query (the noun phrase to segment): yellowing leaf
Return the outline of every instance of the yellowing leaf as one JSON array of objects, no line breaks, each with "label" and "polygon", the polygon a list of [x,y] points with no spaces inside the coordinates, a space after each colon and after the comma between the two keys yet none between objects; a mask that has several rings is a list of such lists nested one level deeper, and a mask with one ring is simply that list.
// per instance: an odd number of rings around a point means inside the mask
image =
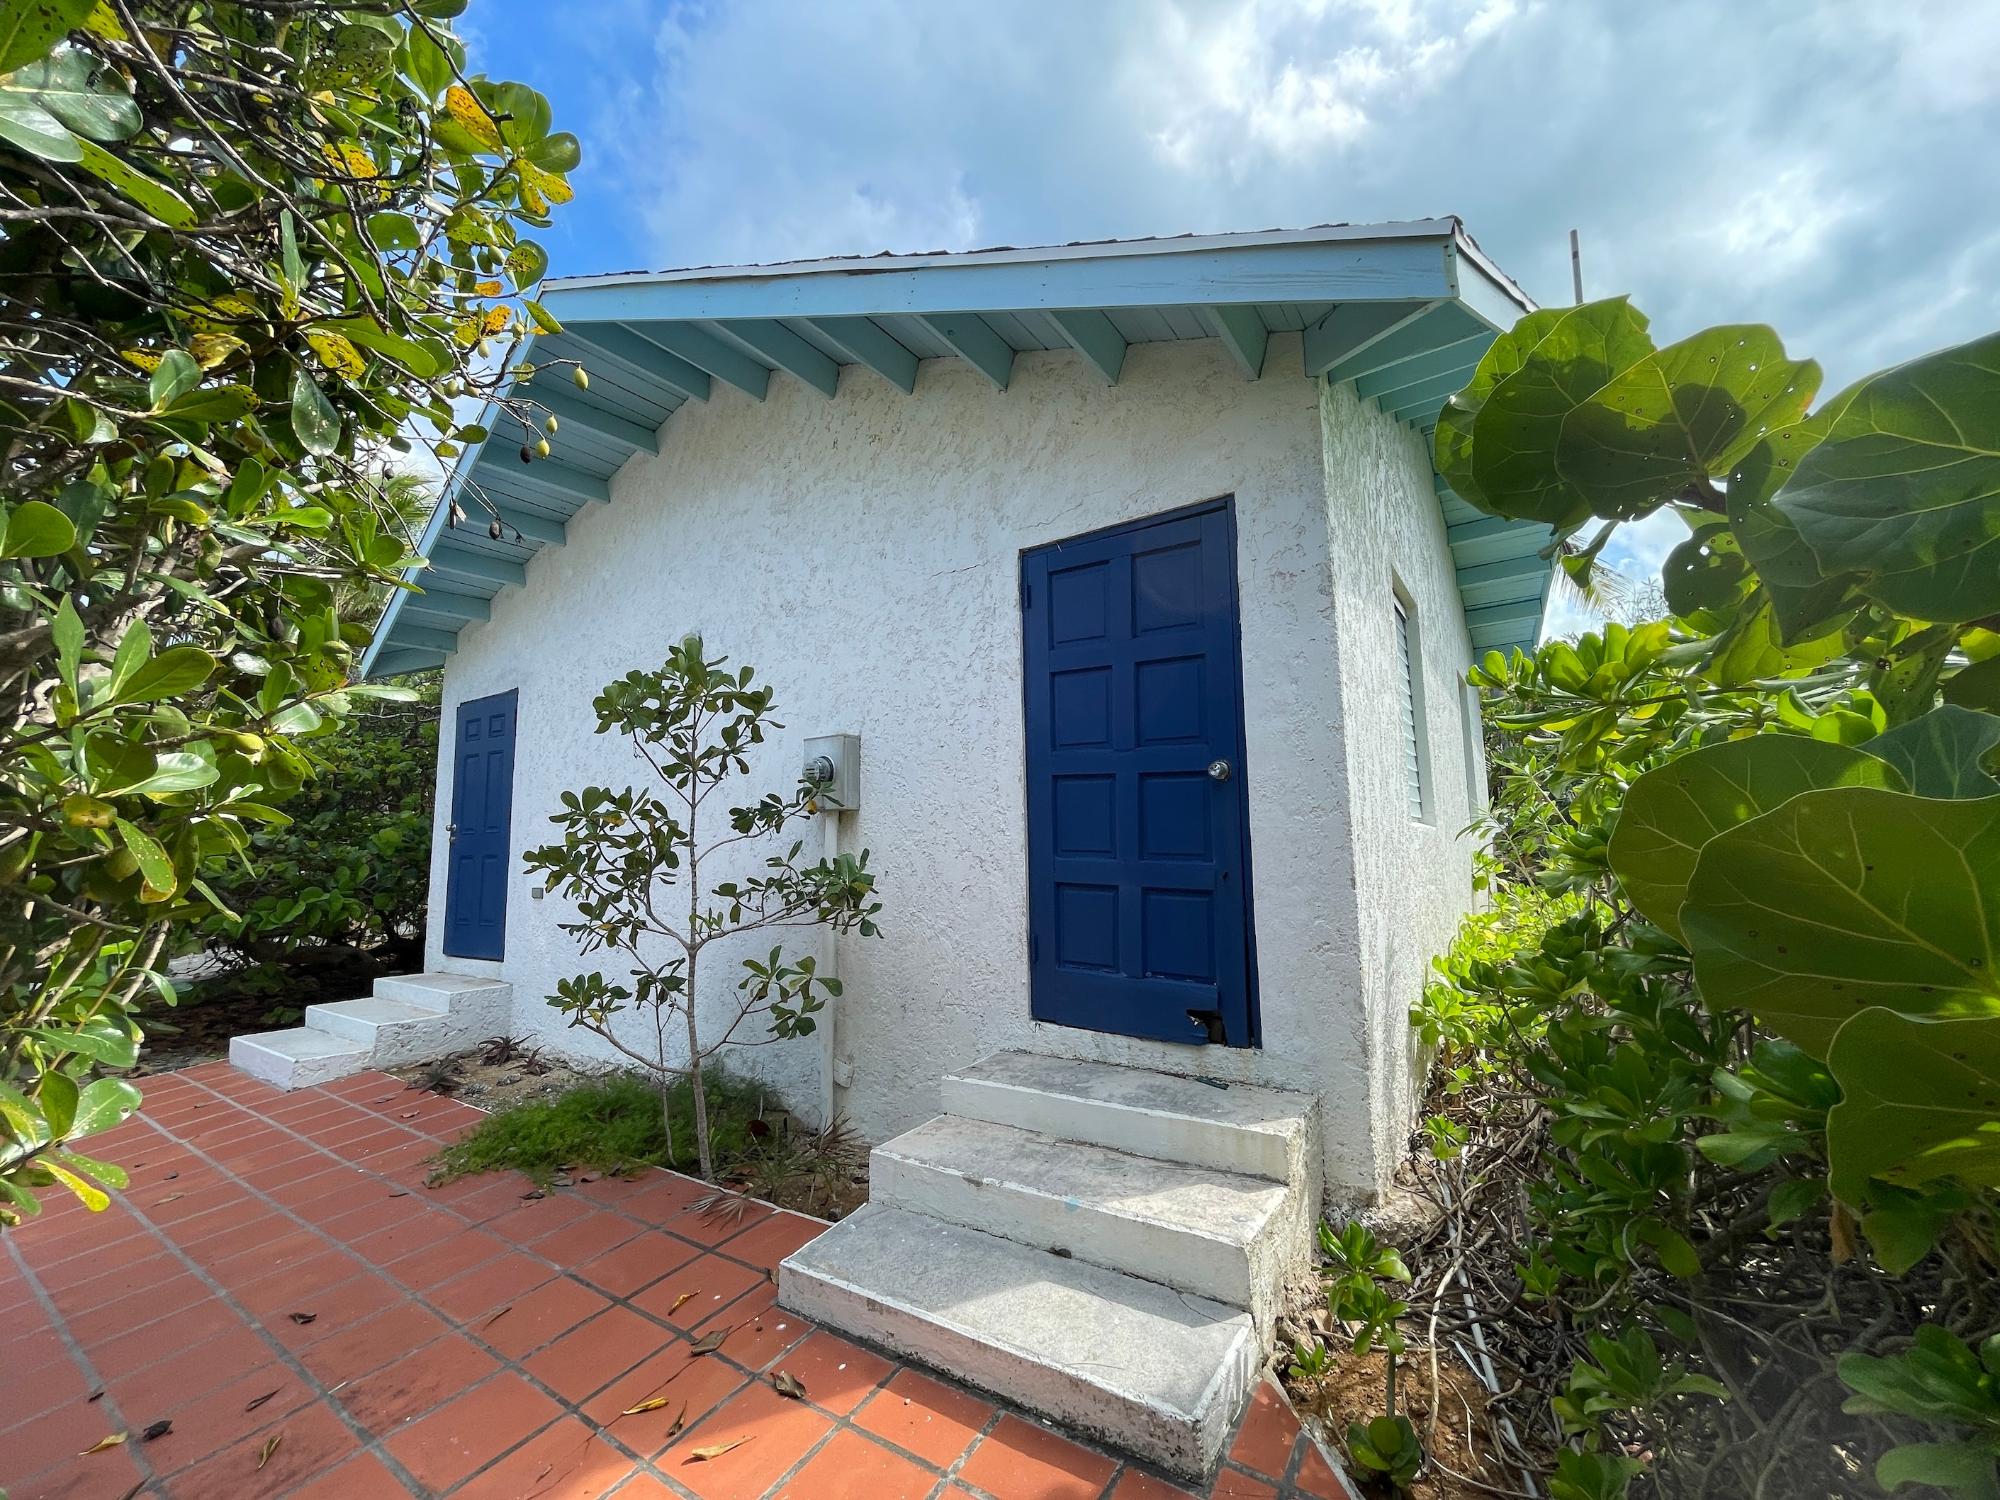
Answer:
[{"label": "yellowing leaf", "polygon": [[326,160],[338,171],[351,178],[372,179],[380,175],[377,165],[366,151],[351,141],[323,143],[322,152]]},{"label": "yellowing leaf", "polygon": [[525,199],[531,188],[536,195],[556,204],[563,204],[571,201],[574,195],[573,190],[562,175],[545,171],[529,162],[523,161],[517,163],[522,178]]},{"label": "yellowing leaf", "polygon": [[133,349],[121,351],[121,357],[134,366],[149,373],[157,370],[161,361],[161,355],[155,352]]},{"label": "yellowing leaf", "polygon": [[679,1295],[671,1306],[669,1312],[669,1317],[680,1309],[684,1304],[698,1295],[698,1291],[690,1291]]},{"label": "yellowing leaf", "polygon": [[504,288],[503,283],[498,280],[483,280],[476,283],[474,287],[474,293],[482,296],[495,297],[502,295]]},{"label": "yellowing leaf", "polygon": [[205,370],[212,369],[224,362],[237,351],[245,347],[245,341],[231,334],[216,332],[195,333],[190,340],[190,351],[198,364]]},{"label": "yellowing leaf", "polygon": [[108,41],[121,42],[129,40],[129,35],[114,7],[106,0],[97,0],[84,21],[84,29]]},{"label": "yellowing leaf", "polygon": [[445,105],[447,114],[481,145],[490,150],[497,151],[504,149],[496,123],[485,108],[469,90],[459,85],[453,85],[446,90]]},{"label": "yellowing leaf", "polygon": [[727,1442],[697,1448],[690,1450],[689,1457],[691,1461],[709,1461],[719,1457],[751,1440],[754,1434],[749,1434]]},{"label": "yellowing leaf", "polygon": [[623,1410],[620,1415],[629,1416],[644,1414],[664,1408],[671,1398],[667,1396],[656,1396],[642,1401]]},{"label": "yellowing leaf", "polygon": [[282,1443],[283,1434],[273,1434],[262,1446],[256,1468],[261,1471],[266,1465]]},{"label": "yellowing leaf", "polygon": [[352,342],[341,334],[321,329],[313,329],[306,332],[306,340],[325,368],[345,378],[358,380],[365,371],[365,362]]},{"label": "yellowing leaf", "polygon": [[510,324],[512,317],[512,309],[502,305],[489,308],[484,317],[482,330],[485,335],[495,335],[505,330]]},{"label": "yellowing leaf", "polygon": [[111,1449],[124,1444],[129,1436],[126,1432],[119,1432],[102,1438],[88,1448],[82,1451],[78,1456],[86,1456]]}]

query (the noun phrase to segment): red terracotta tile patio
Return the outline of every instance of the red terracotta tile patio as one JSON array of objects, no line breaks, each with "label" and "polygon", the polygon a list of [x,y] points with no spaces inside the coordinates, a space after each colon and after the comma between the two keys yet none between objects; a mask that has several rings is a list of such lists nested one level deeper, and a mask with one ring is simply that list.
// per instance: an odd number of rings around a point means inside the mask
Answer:
[{"label": "red terracotta tile patio", "polygon": [[[0,1371],[0,1490],[26,1500],[370,1500],[448,1496],[450,1500],[1193,1500],[1353,1500],[1276,1391],[1262,1388],[1212,1486],[1186,1489],[777,1308],[775,1267],[821,1226],[762,1204],[737,1219],[695,1213],[707,1186],[660,1170],[551,1188],[540,1199],[512,1172],[422,1187],[434,1144],[478,1121],[479,1112],[372,1074],[286,1096],[214,1064],[145,1079],[146,1110],[95,1148],[132,1163],[133,1185],[99,1216],[65,1203],[0,1239],[0,1312],[10,1331]],[[798,1378],[806,1398],[786,1399],[771,1383],[779,1369]],[[88,1457],[81,1450],[119,1430],[133,1440]],[[160,1419],[174,1426],[150,1443],[135,1434]],[[697,1355],[695,1341],[718,1331],[720,1348]]]}]

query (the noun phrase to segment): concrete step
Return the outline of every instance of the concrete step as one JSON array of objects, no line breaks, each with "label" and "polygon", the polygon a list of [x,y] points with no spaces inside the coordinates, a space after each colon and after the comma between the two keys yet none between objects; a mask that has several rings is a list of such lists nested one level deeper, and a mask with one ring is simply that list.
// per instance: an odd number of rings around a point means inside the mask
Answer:
[{"label": "concrete step", "polygon": [[1214,1470],[1260,1365],[1260,1344],[1249,1314],[1238,1309],[901,1208],[871,1203],[797,1251],[780,1267],[779,1300],[788,1309],[943,1370],[1053,1421],[1186,1476],[1203,1479]]},{"label": "concrete step", "polygon": [[258,1079],[283,1089],[298,1089],[331,1082],[368,1068],[368,1045],[306,1026],[251,1035],[239,1035],[230,1040],[230,1060],[232,1065]]},{"label": "concrete step", "polygon": [[1222,1085],[1136,1068],[1011,1051],[995,1054],[945,1076],[940,1089],[946,1113],[1034,1131],[1064,1139],[1288,1183],[1305,1183],[1307,1173],[1317,1175],[1317,1102],[1312,1096],[1242,1084]]},{"label": "concrete step", "polygon": [[481,1015],[442,1012],[396,1000],[364,998],[309,1006],[303,1015],[306,1027],[362,1044],[367,1050],[368,1067],[393,1068],[460,1050],[493,1033]]},{"label": "concrete step", "polygon": [[1268,1179],[1067,1141],[1034,1130],[947,1115],[933,1119],[872,1151],[870,1171],[870,1200],[927,1215],[1202,1296],[1252,1313],[1260,1334],[1268,1340],[1288,1281],[1300,1277],[1309,1263],[1311,1246],[1303,1193]]},{"label": "concrete step", "polygon": [[504,1013],[511,1004],[511,984],[499,980],[445,973],[420,973],[377,979],[373,987],[373,998],[401,1002],[441,1012],[476,1009],[493,1016],[496,1029],[505,1029],[507,1017]]}]

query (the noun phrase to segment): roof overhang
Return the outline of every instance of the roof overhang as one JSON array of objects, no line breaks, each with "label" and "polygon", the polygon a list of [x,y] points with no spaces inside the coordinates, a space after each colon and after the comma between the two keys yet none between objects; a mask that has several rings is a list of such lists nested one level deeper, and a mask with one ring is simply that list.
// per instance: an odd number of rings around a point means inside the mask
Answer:
[{"label": "roof overhang", "polygon": [[[543,547],[563,545],[567,521],[589,505],[609,502],[611,476],[637,452],[657,453],[674,411],[727,385],[763,401],[773,379],[793,379],[832,399],[852,366],[912,393],[925,360],[960,359],[1004,393],[1020,352],[1069,350],[1100,378],[1115,385],[1131,343],[1219,339],[1248,379],[1263,377],[1272,333],[1299,333],[1304,375],[1353,382],[1357,395],[1429,437],[1446,397],[1463,386],[1498,331],[1509,327],[1534,304],[1481,254],[1455,218],[1375,225],[579,277],[548,282],[540,300],[564,331],[533,338],[522,359],[541,367],[524,390],[559,419],[550,458],[522,465],[505,430],[464,454],[418,545],[427,562],[390,601],[362,668],[370,676],[441,665],[465,623],[486,618],[499,590],[524,582],[526,565]],[[1538,635],[1551,572],[1548,528],[1482,516],[1438,484],[1474,648],[1532,647]],[[591,378],[582,392],[559,361],[581,361]],[[462,491],[467,525],[447,524]]]}]

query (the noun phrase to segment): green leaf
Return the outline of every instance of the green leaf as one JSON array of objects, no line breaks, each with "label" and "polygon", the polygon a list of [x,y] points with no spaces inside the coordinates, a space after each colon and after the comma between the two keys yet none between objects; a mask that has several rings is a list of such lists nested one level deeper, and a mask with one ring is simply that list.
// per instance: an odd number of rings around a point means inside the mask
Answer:
[{"label": "green leaf", "polygon": [[215,660],[210,654],[194,646],[177,646],[168,649],[139,667],[116,694],[119,702],[146,702],[175,697],[200,687],[214,670]]},{"label": "green leaf", "polygon": [[154,769],[139,780],[126,784],[102,789],[102,794],[109,796],[142,795],[158,798],[206,787],[219,779],[220,771],[215,762],[203,756],[183,751],[159,752],[154,758]]},{"label": "green leaf", "polygon": [[1552,453],[1554,467],[1601,517],[1637,518],[1704,478],[1725,473],[1774,430],[1800,421],[1818,388],[1821,373],[1815,362],[1789,360],[1775,331],[1759,324],[1714,327],[1644,356],[1619,372],[1564,417]]},{"label": "green leaf", "polygon": [[130,1067],[136,1062],[137,1044],[129,1034],[112,1022],[99,1018],[73,1028],[46,1026],[31,1029],[28,1034],[56,1050],[75,1053],[114,1067]]},{"label": "green leaf", "polygon": [[1981,764],[2000,743],[2000,717],[1946,704],[1865,743],[1861,748],[1894,766],[1917,795],[1936,798],[1976,798],[2000,794],[2000,783]]},{"label": "green leaf", "polygon": [[44,57],[69,31],[82,27],[96,0],[9,0],[0,10],[0,73],[8,73]]},{"label": "green leaf", "polygon": [[63,1140],[70,1134],[78,1109],[80,1096],[76,1081],[63,1073],[51,1071],[43,1074],[35,1098],[52,1140]]},{"label": "green leaf", "polygon": [[1479,491],[1498,514],[1562,525],[1574,524],[1593,514],[1594,497],[1578,488],[1556,460],[1566,421],[1618,376],[1654,352],[1645,317],[1621,297],[1561,310],[1515,372],[1495,386],[1473,420],[1471,465]]},{"label": "green leaf", "polygon": [[117,73],[87,52],[68,48],[23,68],[0,81],[0,96],[18,91],[80,135],[98,141],[120,141],[135,135],[143,125],[140,110]]},{"label": "green leaf", "polygon": [[1545,309],[1527,315],[1490,345],[1466,387],[1449,399],[1441,413],[1434,443],[1434,460],[1437,471],[1462,499],[1490,513],[1494,508],[1482,495],[1471,465],[1474,420],[1496,387],[1519,370],[1537,343],[1555,327],[1562,314],[1562,309]]},{"label": "green leaf", "polygon": [[29,500],[15,507],[5,518],[4,531],[0,531],[0,558],[35,558],[59,556],[71,549],[76,543],[75,527],[68,517],[55,507],[41,501]]},{"label": "green leaf", "polygon": [[142,1096],[139,1089],[122,1078],[99,1078],[91,1082],[82,1090],[72,1131],[77,1137],[84,1137],[115,1126],[140,1106]]},{"label": "green leaf", "polygon": [[1819,439],[1810,422],[1796,422],[1772,432],[1745,456],[1730,475],[1725,502],[1728,519],[1741,551],[1763,584],[1780,628],[1781,641],[1789,645],[1813,637],[1859,602],[1853,595],[1854,574],[1826,574],[1792,522],[1770,502]]},{"label": "green leaf", "polygon": [[1828,1064],[1844,1095],[1828,1114],[1827,1133],[1830,1187],[1845,1203],[1861,1206],[1871,1177],[1912,1188],[1946,1176],[1975,1187],[2000,1187],[2000,1015],[1958,1019],[1921,1019],[1873,1006],[1852,1017],[1838,1030],[1828,1054]]},{"label": "green leaf", "polygon": [[63,683],[75,694],[84,641],[84,629],[71,595],[65,592],[57,609],[52,625],[52,638],[57,651],[59,672]]},{"label": "green leaf", "polygon": [[163,414],[170,419],[205,422],[232,422],[246,414],[254,405],[254,392],[248,387],[237,383],[193,390],[175,400]]},{"label": "green leaf", "polygon": [[1923,1442],[1902,1444],[1888,1450],[1877,1463],[1874,1474],[1878,1485],[1891,1492],[1907,1484],[1921,1484],[1945,1490],[1962,1500],[2000,1500],[2000,1477],[1995,1476],[2000,1457],[1990,1443],[1960,1442]]},{"label": "green leaf", "polygon": [[170,893],[175,889],[177,882],[172,862],[164,847],[151,835],[121,817],[116,820],[116,827],[126,848],[136,858],[144,883],[155,890]]},{"label": "green leaf", "polygon": [[1631,901],[1646,918],[1677,937],[1682,937],[1680,910],[1699,855],[1710,838],[1772,810],[1802,792],[1818,788],[1857,785],[1902,789],[1902,778],[1882,760],[1861,751],[1792,734],[1767,733],[1697,749],[1639,777],[1629,788],[1608,848],[1611,866]]},{"label": "green leaf", "polygon": [[330,401],[306,371],[301,367],[295,372],[291,394],[291,418],[295,434],[307,452],[322,455],[332,453],[340,438],[340,419]]},{"label": "green leaf", "polygon": [[2000,1015],[1994,956],[2000,949],[2000,797],[1946,802],[1866,786],[1805,791],[1774,810],[1716,835],[1701,848],[1680,913],[1698,988],[1712,1007],[1747,1010],[1815,1056],[1824,1056],[1842,1022],[1870,1006],[1941,1017]]},{"label": "green leaf", "polygon": [[1825,573],[1856,572],[1863,593],[1895,610],[1921,620],[1963,623],[2000,611],[2000,333],[1867,377],[1834,399],[1810,424],[1822,438],[1773,502],[1797,529]]},{"label": "green leaf", "polygon": [[69,131],[56,116],[28,97],[8,91],[0,91],[0,138],[27,152],[44,160],[62,163],[73,163],[82,160],[84,143]]},{"label": "green leaf", "polygon": [[186,228],[194,225],[197,216],[186,200],[167,184],[139,170],[92,142],[81,140],[79,161],[82,166],[160,222],[174,228]]},{"label": "green leaf", "polygon": [[164,352],[149,381],[148,389],[152,410],[160,411],[200,383],[202,376],[201,368],[191,355],[175,347]]}]

